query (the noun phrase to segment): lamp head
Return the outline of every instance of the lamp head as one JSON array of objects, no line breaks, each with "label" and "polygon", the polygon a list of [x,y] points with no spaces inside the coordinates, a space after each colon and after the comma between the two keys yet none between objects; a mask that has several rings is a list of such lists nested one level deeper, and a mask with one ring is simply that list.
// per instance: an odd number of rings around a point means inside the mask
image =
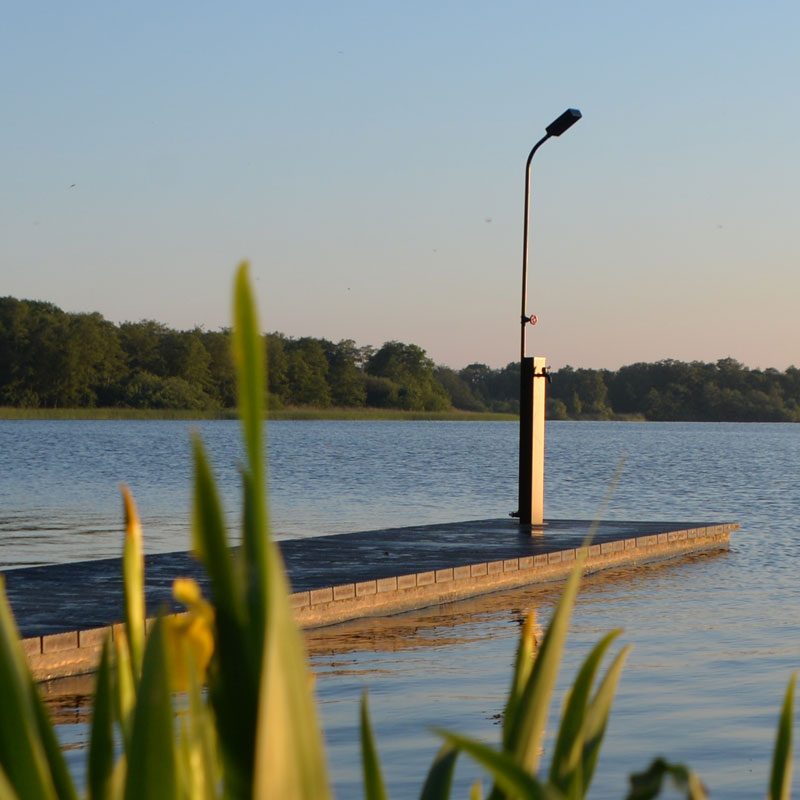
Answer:
[{"label": "lamp head", "polygon": [[563,114],[546,127],[546,132],[548,136],[554,137],[558,137],[568,129],[576,122],[581,119],[582,116],[580,111],[576,109],[567,109]]}]

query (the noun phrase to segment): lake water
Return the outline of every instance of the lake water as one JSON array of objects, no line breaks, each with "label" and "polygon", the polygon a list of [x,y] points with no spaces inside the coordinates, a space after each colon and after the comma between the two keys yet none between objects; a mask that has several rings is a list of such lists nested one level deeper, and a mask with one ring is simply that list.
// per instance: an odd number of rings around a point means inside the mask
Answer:
[{"label": "lake water", "polygon": [[[737,520],[742,526],[728,552],[648,569],[623,570],[587,581],[576,606],[554,711],[587,650],[604,632],[622,626],[621,643],[634,643],[618,692],[591,795],[597,798],[623,797],[629,772],[645,768],[656,754],[691,764],[718,798],[764,796],[778,711],[789,675],[800,665],[799,489],[800,426],[760,424],[551,423],[547,435],[546,517],[593,518],[622,454],[628,456],[606,519]],[[359,694],[368,686],[374,726],[391,798],[415,798],[439,743],[428,729],[438,725],[495,741],[521,619],[534,606],[545,624],[555,601],[554,591],[532,588],[312,635],[310,645],[333,779],[340,798],[360,797],[357,726]],[[5,567],[119,555],[121,544],[119,482],[126,481],[138,499],[149,553],[187,548],[190,468],[188,435],[197,428],[210,450],[233,525],[239,500],[236,466],[240,453],[237,424],[232,422],[0,421],[0,565]],[[509,423],[277,422],[269,424],[270,497],[274,532],[281,538],[440,521],[504,516],[516,507],[517,425]],[[462,798],[477,770],[462,759],[453,796]],[[65,743],[80,747],[87,737],[84,723],[61,730]],[[78,774],[83,753],[69,757]]]}]

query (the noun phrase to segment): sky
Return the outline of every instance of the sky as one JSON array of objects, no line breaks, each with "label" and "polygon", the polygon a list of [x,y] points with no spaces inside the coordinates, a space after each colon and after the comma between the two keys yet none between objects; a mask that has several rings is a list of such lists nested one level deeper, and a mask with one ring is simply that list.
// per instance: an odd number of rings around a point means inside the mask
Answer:
[{"label": "sky", "polygon": [[540,320],[528,333],[528,354],[545,355],[553,366],[613,368],[639,361],[737,359],[751,367],[800,365],[799,133],[800,127],[800,3],[726,0],[615,1],[463,0],[239,2],[32,2],[8,4],[0,31],[0,154],[0,296],[46,300],[68,311],[98,311],[113,322],[155,319],[174,328],[229,326],[232,279],[237,263],[249,259],[263,330],[378,346],[391,339],[420,345],[436,363],[458,368],[477,361],[497,368],[518,358],[525,160],[547,125],[568,107],[581,109],[583,120],[541,148],[533,161],[528,312]]}]

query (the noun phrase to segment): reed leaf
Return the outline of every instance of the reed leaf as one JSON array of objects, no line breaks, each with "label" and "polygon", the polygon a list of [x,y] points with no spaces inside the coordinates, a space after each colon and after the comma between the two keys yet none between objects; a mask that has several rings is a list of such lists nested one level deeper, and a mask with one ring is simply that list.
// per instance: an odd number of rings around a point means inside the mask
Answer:
[{"label": "reed leaf", "polygon": [[791,792],[791,765],[793,702],[796,678],[796,674],[793,674],[789,682],[785,696],[778,726],[772,764],[768,800],[788,800]]},{"label": "reed leaf", "polygon": [[124,615],[134,683],[138,682],[141,671],[145,636],[144,564],[141,525],[134,501],[126,486],[122,486],[125,522],[125,535],[123,555],[124,601]]},{"label": "reed leaf", "polygon": [[581,768],[584,791],[588,790],[595,769],[617,686],[626,660],[632,646],[628,644],[614,659],[598,689],[587,708],[581,737],[583,741],[582,764]]},{"label": "reed leaf", "polygon": [[49,715],[36,685],[30,673],[26,668],[26,676],[28,684],[28,689],[38,729],[39,737],[43,747],[57,796],[61,800],[77,800],[77,794]]},{"label": "reed leaf", "polygon": [[511,724],[511,729],[506,739],[505,748],[513,753],[518,765],[532,774],[537,771],[551,694],[556,681],[571,614],[578,588],[584,559],[580,558],[567,579],[555,611],[544,636],[527,682],[519,701],[519,708]]},{"label": "reed leaf", "polygon": [[209,673],[209,692],[216,716],[219,743],[224,765],[224,780],[227,794],[234,798],[249,798],[251,794],[257,709],[254,699],[258,694],[261,663],[249,638],[241,575],[230,553],[217,489],[203,445],[196,435],[193,441],[194,464],[193,535],[195,552],[202,561],[209,577],[215,610],[216,645]]},{"label": "reed leaf", "polygon": [[221,778],[217,753],[217,740],[215,734],[214,720],[203,700],[196,669],[190,672],[188,741],[187,765],[191,779],[189,796],[194,800],[216,800]]},{"label": "reed leaf", "polygon": [[535,612],[530,612],[526,618],[516,652],[511,685],[503,717],[503,746],[508,750],[515,725],[520,702],[532,670],[536,654],[536,638],[535,634],[536,618]]},{"label": "reed leaf", "polygon": [[269,593],[268,617],[258,707],[258,727],[256,743],[255,797],[275,797],[284,800],[325,800],[331,796],[322,746],[322,738],[311,688],[311,675],[308,668],[304,645],[289,603],[288,583],[281,566],[279,553],[272,552],[269,559],[270,569],[266,583]]},{"label": "reed leaf", "polygon": [[613,631],[602,638],[592,650],[585,660],[573,685],[566,701],[551,763],[550,782],[563,792],[567,792],[575,770],[582,768],[583,735],[586,717],[586,711],[594,679],[603,656],[614,639],[619,635],[620,631]]},{"label": "reed leaf", "polygon": [[278,548],[268,540],[261,428],[264,387],[262,370],[263,348],[247,273],[247,264],[241,264],[235,281],[234,349],[238,372],[239,403],[248,463],[243,469],[245,507],[242,555],[244,559],[248,617],[248,629],[242,633],[255,643],[255,653],[261,652],[254,759],[253,796],[286,800],[326,800],[330,795],[320,729],[313,698],[305,648],[289,602],[289,586]]},{"label": "reed leaf", "polygon": [[19,795],[16,793],[4,771],[0,763],[0,800],[19,800]]},{"label": "reed leaf", "polygon": [[111,779],[114,766],[113,743],[113,707],[110,656],[110,643],[106,640],[103,647],[96,680],[88,760],[87,780],[90,800],[111,800]]},{"label": "reed leaf", "polygon": [[192,533],[195,554],[203,562],[211,584],[217,613],[239,625],[243,624],[244,616],[240,593],[237,589],[237,577],[227,540],[221,504],[207,455],[199,436],[195,433],[192,438],[194,477]]},{"label": "reed leaf", "polygon": [[0,717],[0,766],[4,771],[7,782],[22,800],[54,800],[58,797],[39,730],[39,723],[32,698],[35,689],[32,685],[5,590],[5,581],[0,574],[0,686],[3,692],[3,705]]},{"label": "reed leaf", "polygon": [[554,787],[542,783],[518,763],[512,754],[496,750],[482,743],[460,735],[446,731],[437,731],[445,740],[455,747],[465,752],[482,765],[492,776],[497,787],[508,797],[512,797],[516,800],[564,800],[564,796]]},{"label": "reed leaf", "polygon": [[436,756],[429,771],[420,796],[420,800],[447,800],[450,796],[454,770],[459,751],[451,745],[446,743],[441,747]]},{"label": "reed leaf", "polygon": [[360,710],[360,732],[365,800],[387,800],[387,796],[381,770],[373,733],[370,722],[366,689],[362,695]]},{"label": "reed leaf", "polygon": [[131,743],[127,755],[127,771],[125,783],[125,800],[174,800],[178,795],[174,718],[163,619],[159,618],[148,636],[132,723]]},{"label": "reed leaf", "polygon": [[669,780],[678,792],[684,793],[687,800],[707,800],[706,791],[698,777],[686,767],[680,764],[671,764],[662,758],[658,758],[653,761],[648,769],[643,772],[631,775],[629,779],[631,787],[625,800],[652,800],[659,795],[665,782]]},{"label": "reed leaf", "polygon": [[263,372],[264,352],[263,341],[258,328],[257,317],[248,277],[248,264],[243,261],[236,273],[234,293],[234,321],[233,340],[234,358],[237,368],[238,401],[246,456],[246,465],[243,471],[245,490],[245,520],[242,542],[242,553],[248,574],[246,578],[249,611],[251,616],[251,633],[259,642],[263,635],[267,598],[266,586],[262,583],[267,576],[266,528],[267,524],[265,497],[266,489],[263,461],[262,423],[263,415],[264,376]]},{"label": "reed leaf", "polygon": [[136,699],[136,690],[134,685],[132,668],[127,636],[122,628],[114,627],[114,638],[115,668],[113,672],[113,691],[116,714],[120,724],[123,739],[126,749],[130,744],[132,718]]}]

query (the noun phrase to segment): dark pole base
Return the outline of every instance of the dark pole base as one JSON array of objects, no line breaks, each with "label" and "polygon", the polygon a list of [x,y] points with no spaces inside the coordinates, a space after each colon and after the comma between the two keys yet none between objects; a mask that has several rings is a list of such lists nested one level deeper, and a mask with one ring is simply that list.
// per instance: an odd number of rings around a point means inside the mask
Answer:
[{"label": "dark pole base", "polygon": [[533,357],[524,357],[521,362],[520,395],[519,454],[518,513],[520,525],[530,525],[532,521],[532,506],[533,502],[532,491],[533,469],[533,399],[534,361]]}]

